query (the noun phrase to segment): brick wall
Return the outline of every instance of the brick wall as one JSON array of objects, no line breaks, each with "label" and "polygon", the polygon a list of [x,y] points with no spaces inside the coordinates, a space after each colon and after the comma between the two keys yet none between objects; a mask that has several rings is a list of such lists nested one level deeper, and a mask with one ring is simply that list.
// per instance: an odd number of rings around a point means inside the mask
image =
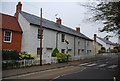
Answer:
[{"label": "brick wall", "polygon": [[1,31],[0,29],[0,33],[2,33],[2,49],[9,49],[14,50],[21,51],[21,47],[22,39],[22,33],[16,32],[12,32],[12,39],[11,43],[4,42],[4,31]]}]

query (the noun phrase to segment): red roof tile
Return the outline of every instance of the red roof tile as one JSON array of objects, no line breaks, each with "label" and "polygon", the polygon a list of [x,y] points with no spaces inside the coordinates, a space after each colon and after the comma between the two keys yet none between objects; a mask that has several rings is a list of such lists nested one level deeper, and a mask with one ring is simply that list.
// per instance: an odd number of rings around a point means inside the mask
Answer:
[{"label": "red roof tile", "polygon": [[0,20],[2,17],[2,23],[0,23],[0,28],[5,29],[9,29],[10,30],[22,32],[22,30],[16,18],[16,17],[4,14],[1,14],[0,12]]}]

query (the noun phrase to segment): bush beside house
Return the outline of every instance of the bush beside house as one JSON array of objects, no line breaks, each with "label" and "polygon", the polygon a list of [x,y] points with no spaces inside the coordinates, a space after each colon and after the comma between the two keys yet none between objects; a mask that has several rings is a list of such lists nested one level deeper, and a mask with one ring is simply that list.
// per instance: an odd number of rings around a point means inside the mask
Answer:
[{"label": "bush beside house", "polygon": [[53,51],[51,56],[53,57],[57,57],[58,63],[62,63],[68,61],[69,56],[71,56],[71,55],[67,53],[63,53],[59,52],[59,51],[56,47]]},{"label": "bush beside house", "polygon": [[51,56],[54,57],[56,57],[56,54],[60,52],[59,51],[56,47],[53,51]]},{"label": "bush beside house", "polygon": [[69,56],[72,56],[70,54],[66,53],[57,53],[57,58],[59,63],[66,62],[68,61]]},{"label": "bush beside house", "polygon": [[118,46],[117,46],[110,50],[110,52],[115,53],[116,53],[120,52],[120,45]]},{"label": "bush beside house", "polygon": [[14,50],[11,50],[1,49],[2,55],[2,69],[4,70],[5,69],[17,67],[20,65],[20,61],[19,63],[20,60],[24,60],[27,59],[25,60],[29,59],[33,59],[36,57],[34,55],[24,52],[20,52],[20,53]]},{"label": "bush beside house", "polygon": [[105,47],[101,47],[101,50],[98,51],[99,54],[104,53],[106,53],[106,48]]}]

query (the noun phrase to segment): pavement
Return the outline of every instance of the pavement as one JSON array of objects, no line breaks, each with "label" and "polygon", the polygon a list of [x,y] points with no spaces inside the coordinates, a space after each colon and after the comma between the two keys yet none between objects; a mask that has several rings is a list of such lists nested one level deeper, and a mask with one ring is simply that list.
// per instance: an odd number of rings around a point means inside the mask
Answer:
[{"label": "pavement", "polygon": [[[65,63],[60,63],[48,65],[36,66],[27,67],[14,69],[7,70],[3,70],[2,73],[2,78],[13,76],[25,74],[29,73],[42,71],[51,69],[60,68],[64,67],[71,66],[83,63],[89,61],[87,62],[92,61],[94,61],[94,59],[85,59],[87,60],[76,61]],[[101,59],[106,59],[104,58],[103,58]]]}]

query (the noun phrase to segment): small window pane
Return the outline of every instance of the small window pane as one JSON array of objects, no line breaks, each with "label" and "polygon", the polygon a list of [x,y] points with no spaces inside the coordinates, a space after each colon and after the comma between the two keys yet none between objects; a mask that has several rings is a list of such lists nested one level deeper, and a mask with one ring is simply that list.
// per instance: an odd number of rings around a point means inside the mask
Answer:
[{"label": "small window pane", "polygon": [[65,35],[63,34],[61,34],[61,42],[64,42],[65,38]]},{"label": "small window pane", "polygon": [[5,31],[4,38],[4,42],[11,42],[11,32],[9,31]]}]

